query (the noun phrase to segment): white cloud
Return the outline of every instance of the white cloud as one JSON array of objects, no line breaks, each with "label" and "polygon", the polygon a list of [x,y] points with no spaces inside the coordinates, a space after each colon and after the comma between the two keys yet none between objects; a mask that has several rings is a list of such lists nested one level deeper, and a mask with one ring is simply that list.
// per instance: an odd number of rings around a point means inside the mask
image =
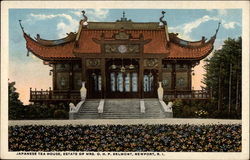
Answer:
[{"label": "white cloud", "polygon": [[73,19],[70,21],[69,22],[67,25],[66,23],[62,21],[57,24],[58,36],[60,38],[65,37],[66,35],[66,33],[72,32],[76,32],[79,25],[79,22],[77,20]]},{"label": "white cloud", "polygon": [[108,9],[104,9],[96,8],[98,9],[88,10],[86,11],[86,15],[88,16],[90,21],[98,21],[102,20],[106,18],[109,12],[109,11]]},{"label": "white cloud", "polygon": [[[95,8],[97,9],[88,9],[84,10],[86,11],[85,15],[87,16],[89,21],[98,21],[102,20],[106,18],[109,12],[109,10],[107,9]],[[73,10],[75,11],[71,11],[69,12],[77,16],[78,17],[82,17],[82,10]]]},{"label": "white cloud", "polygon": [[191,32],[192,32],[192,30],[199,27],[202,23],[213,20],[214,21],[219,21],[219,19],[215,17],[211,17],[207,15],[203,16],[203,17],[196,20],[192,22],[184,24],[184,33],[187,34]]},{"label": "white cloud", "polygon": [[[35,14],[31,13],[26,21],[29,22],[33,22],[37,20],[47,20],[51,19],[58,18],[60,22],[58,22],[57,27],[58,34],[58,38],[61,38],[66,36],[66,33],[72,32],[76,32],[79,25],[79,23],[80,19],[74,19],[71,15],[63,13],[64,14]],[[90,21],[98,21],[102,20],[106,18],[110,10],[97,8],[98,9],[91,10],[87,10],[86,13],[87,16]],[[78,17],[82,17],[82,15],[81,10],[80,10],[69,11]]]},{"label": "white cloud", "polygon": [[232,21],[231,22],[225,23],[223,23],[223,27],[226,29],[233,29],[237,26],[235,25],[241,26],[238,22]]},{"label": "white cloud", "polygon": [[60,22],[57,24],[58,38],[61,38],[66,36],[66,33],[72,32],[76,32],[79,24],[79,20],[77,20],[73,18],[70,15],[66,14],[52,14],[48,15],[44,14],[35,14],[31,13],[30,16],[32,18],[35,20],[46,20],[56,18],[60,18]]},{"label": "white cloud", "polygon": [[70,11],[70,13],[72,13],[78,17],[82,17],[82,14],[80,10],[76,10],[78,11]]},{"label": "white cloud", "polygon": [[[241,26],[241,24],[237,22],[233,21],[228,22],[221,18],[208,16],[209,15],[206,15],[202,17],[195,20],[191,22],[182,24],[175,27],[169,27],[169,29],[171,32],[175,32],[179,33],[179,37],[183,39],[192,41],[191,35],[190,35],[194,29],[198,28],[201,24],[210,21],[221,21],[222,27],[226,29],[233,29],[237,26]],[[225,11],[220,11],[223,12]]]},{"label": "white cloud", "polygon": [[30,16],[39,20],[51,19],[56,17],[59,15],[49,15],[39,14],[35,14],[31,13]]},{"label": "white cloud", "polygon": [[194,40],[190,37],[190,33],[192,33],[192,30],[198,28],[201,24],[212,20],[215,21],[219,21],[219,19],[215,17],[211,17],[207,15],[206,15],[201,18],[195,20],[191,22],[179,25],[180,26],[173,27],[169,27],[170,30],[174,32],[179,32],[179,37],[180,37],[187,40]]}]

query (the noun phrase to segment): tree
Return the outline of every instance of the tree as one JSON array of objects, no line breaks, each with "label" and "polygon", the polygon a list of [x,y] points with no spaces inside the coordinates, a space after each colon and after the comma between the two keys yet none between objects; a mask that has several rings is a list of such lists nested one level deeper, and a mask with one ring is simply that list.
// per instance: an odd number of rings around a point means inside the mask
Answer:
[{"label": "tree", "polygon": [[16,82],[8,82],[8,86],[9,102],[9,119],[20,119],[20,116],[24,114],[22,114],[23,108],[23,104],[19,99],[19,93],[16,92],[15,83]]},{"label": "tree", "polygon": [[212,57],[205,60],[206,62],[204,68],[206,71],[203,82],[206,85],[207,89],[213,89],[213,97],[215,101],[219,104],[214,109],[220,112],[224,112],[227,111],[229,116],[235,114],[234,112],[241,113],[241,105],[240,101],[241,95],[241,81],[242,65],[241,61],[242,53],[242,40],[240,36],[238,39],[233,39],[229,38],[223,42],[224,44],[221,49],[215,51]]}]

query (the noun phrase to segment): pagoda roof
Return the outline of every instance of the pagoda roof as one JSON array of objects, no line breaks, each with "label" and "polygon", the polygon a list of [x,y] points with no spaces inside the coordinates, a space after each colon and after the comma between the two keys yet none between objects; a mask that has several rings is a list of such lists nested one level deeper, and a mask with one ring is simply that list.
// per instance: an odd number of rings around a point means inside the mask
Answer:
[{"label": "pagoda roof", "polygon": [[[137,23],[130,21],[122,22],[124,21],[119,21],[115,22],[88,22],[88,26],[80,24],[79,29],[77,33],[70,33],[67,37],[57,40],[49,40],[41,39],[40,36],[36,38],[36,40],[32,38],[24,32],[24,37],[26,41],[26,48],[38,57],[44,60],[64,59],[77,58],[74,53],[83,54],[101,54],[101,48],[99,44],[95,43],[93,39],[100,39],[103,34],[104,34],[106,38],[112,40],[114,34],[116,34],[122,30],[133,37],[131,40],[140,39],[138,38],[142,35],[144,39],[150,39],[150,42],[144,45],[144,54],[164,54],[168,55],[166,59],[189,59],[200,60],[204,58],[213,50],[213,46],[216,36],[218,29],[216,30],[216,34],[212,36],[210,40],[206,41],[204,37],[199,41],[188,41],[181,39],[174,33],[168,33],[165,27],[160,27],[158,23],[154,22],[144,23]],[[167,36],[169,36],[169,42]]]},{"label": "pagoda roof", "polygon": [[42,43],[40,43],[37,41],[33,39],[28,35],[25,33],[24,32],[24,37],[26,40],[26,48],[33,53],[33,54],[41,59],[46,60],[57,59],[61,59],[76,58],[74,54],[73,53],[74,44],[75,42],[73,41],[66,43],[55,45],[46,46]]}]

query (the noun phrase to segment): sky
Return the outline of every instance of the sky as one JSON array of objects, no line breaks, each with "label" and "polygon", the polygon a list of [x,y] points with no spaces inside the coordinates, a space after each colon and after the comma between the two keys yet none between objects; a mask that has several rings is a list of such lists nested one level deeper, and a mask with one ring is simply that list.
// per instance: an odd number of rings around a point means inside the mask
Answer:
[{"label": "sky", "polygon": [[[24,39],[18,20],[22,20],[22,24],[26,33],[30,34],[31,37],[36,37],[36,34],[40,34],[41,38],[46,39],[57,39],[65,37],[68,32],[76,32],[81,18],[82,19],[81,10],[85,10],[88,21],[103,22],[114,22],[122,17],[122,13],[124,10],[126,14],[125,16],[135,22],[159,22],[159,18],[162,10],[166,11],[165,18],[168,24],[169,32],[179,33],[179,37],[186,40],[193,41],[200,40],[203,35],[208,39],[213,36],[220,20],[221,26],[214,45],[215,50],[219,50],[227,38],[237,38],[242,35],[242,9],[164,9],[96,9],[84,8],[80,10],[78,9],[9,9],[9,82],[15,81],[17,90],[20,94],[20,99],[24,104],[28,104],[30,87],[45,90],[52,86],[52,76],[49,76],[50,67],[43,65],[43,61],[36,57],[31,52],[29,57],[26,56],[27,52],[25,39]],[[204,71],[203,66],[205,61],[201,61],[199,65],[194,68],[195,75],[192,78],[192,85],[195,89],[199,89],[203,86],[202,82]],[[212,56],[212,52],[209,56]]]}]

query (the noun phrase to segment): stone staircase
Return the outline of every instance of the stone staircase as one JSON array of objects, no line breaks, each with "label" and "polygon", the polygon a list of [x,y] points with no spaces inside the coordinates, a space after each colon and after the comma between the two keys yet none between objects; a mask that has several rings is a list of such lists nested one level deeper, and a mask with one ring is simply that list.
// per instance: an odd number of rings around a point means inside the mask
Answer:
[{"label": "stone staircase", "polygon": [[100,100],[101,99],[89,99],[87,100],[86,100],[79,110],[78,113],[77,112],[74,116],[74,119],[98,119],[99,117],[99,113],[98,115],[97,108],[99,104]]},{"label": "stone staircase", "polygon": [[79,112],[74,115],[74,119],[144,119],[153,119],[168,118],[164,112],[163,111],[161,105],[158,100],[159,99],[153,98],[155,99],[144,99],[145,105],[145,113],[141,113],[140,110],[140,99],[105,99],[104,108],[104,110],[102,114],[98,114],[98,113],[97,109],[100,101],[100,99],[94,99],[88,100],[83,104],[79,110]]},{"label": "stone staircase", "polygon": [[144,99],[145,103],[145,113],[143,117],[144,118],[150,119],[151,118],[155,118],[153,119],[160,118],[167,118],[165,113],[164,113],[161,105],[159,101],[157,100],[159,99]]},{"label": "stone staircase", "polygon": [[103,119],[136,119],[140,118],[141,115],[140,110],[140,106],[139,99],[105,99],[104,112],[102,116]]}]

